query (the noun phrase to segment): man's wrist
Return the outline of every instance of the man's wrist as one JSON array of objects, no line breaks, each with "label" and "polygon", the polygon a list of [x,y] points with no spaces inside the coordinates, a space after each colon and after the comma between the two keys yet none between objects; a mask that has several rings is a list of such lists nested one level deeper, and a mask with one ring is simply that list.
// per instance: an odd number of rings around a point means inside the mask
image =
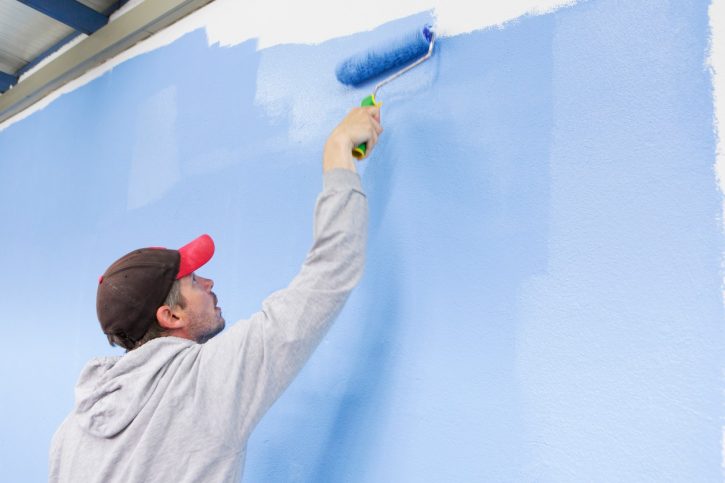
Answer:
[{"label": "man's wrist", "polygon": [[323,172],[338,168],[347,169],[356,172],[355,160],[352,154],[352,146],[350,141],[343,136],[338,136],[333,133],[327,141],[324,148],[323,157]]}]

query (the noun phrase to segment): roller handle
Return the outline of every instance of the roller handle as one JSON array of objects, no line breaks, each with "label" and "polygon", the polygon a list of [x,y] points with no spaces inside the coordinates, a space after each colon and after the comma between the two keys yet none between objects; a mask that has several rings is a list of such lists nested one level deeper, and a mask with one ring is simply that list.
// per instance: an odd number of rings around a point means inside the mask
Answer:
[{"label": "roller handle", "polygon": [[[356,147],[352,150],[352,154],[357,160],[361,160],[365,158],[367,154],[367,143],[362,143]],[[379,106],[383,105],[375,100],[374,94],[371,94],[363,99],[361,103],[361,107],[375,106]]]}]

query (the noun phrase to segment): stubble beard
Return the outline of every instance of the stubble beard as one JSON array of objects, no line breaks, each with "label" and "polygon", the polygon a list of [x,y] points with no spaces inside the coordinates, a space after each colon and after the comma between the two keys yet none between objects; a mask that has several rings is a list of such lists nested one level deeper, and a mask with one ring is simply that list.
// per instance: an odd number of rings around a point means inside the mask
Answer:
[{"label": "stubble beard", "polygon": [[225,319],[215,309],[213,314],[204,313],[206,314],[194,313],[192,319],[191,326],[195,334],[194,340],[199,344],[203,344],[221,332],[225,326]]}]

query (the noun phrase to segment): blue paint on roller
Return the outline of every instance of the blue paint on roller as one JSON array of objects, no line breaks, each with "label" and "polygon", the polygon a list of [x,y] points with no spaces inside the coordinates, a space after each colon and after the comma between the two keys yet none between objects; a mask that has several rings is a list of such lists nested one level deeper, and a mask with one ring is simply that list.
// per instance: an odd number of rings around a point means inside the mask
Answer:
[{"label": "blue paint on roller", "polygon": [[408,33],[392,42],[379,45],[349,58],[339,64],[336,69],[336,77],[343,84],[354,86],[358,85],[370,79],[395,68],[402,67],[425,55],[428,51],[433,34],[429,25]]}]

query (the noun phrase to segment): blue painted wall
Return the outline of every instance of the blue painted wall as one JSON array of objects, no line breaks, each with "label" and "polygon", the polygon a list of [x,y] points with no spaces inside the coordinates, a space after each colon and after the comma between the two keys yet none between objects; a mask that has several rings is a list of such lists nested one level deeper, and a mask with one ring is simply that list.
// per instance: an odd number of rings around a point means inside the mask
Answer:
[{"label": "blue painted wall", "polygon": [[[713,169],[715,158],[711,82],[705,63],[708,38],[707,1],[589,1],[547,15],[523,18],[504,27],[443,39],[433,60],[381,92],[385,133],[375,155],[360,167],[371,210],[367,274],[338,321],[297,380],[264,419],[250,441],[245,481],[445,482],[721,481],[723,311],[721,290],[722,218]],[[0,354],[0,466],[7,481],[43,481],[50,436],[72,406],[74,381],[88,357],[118,352],[108,347],[94,316],[97,277],[114,258],[139,245],[179,246],[204,231],[216,237],[218,253],[202,274],[213,277],[227,320],[247,317],[267,293],[285,285],[296,272],[310,243],[311,212],[320,184],[320,154],[327,132],[368,90],[349,90],[335,83],[335,63],[372,42],[431,19],[422,13],[364,33],[314,46],[286,45],[257,51],[253,41],[229,48],[208,45],[203,31],[194,32],[159,50],[137,57],[0,133],[0,215],[2,222],[2,327],[6,342]]]}]

